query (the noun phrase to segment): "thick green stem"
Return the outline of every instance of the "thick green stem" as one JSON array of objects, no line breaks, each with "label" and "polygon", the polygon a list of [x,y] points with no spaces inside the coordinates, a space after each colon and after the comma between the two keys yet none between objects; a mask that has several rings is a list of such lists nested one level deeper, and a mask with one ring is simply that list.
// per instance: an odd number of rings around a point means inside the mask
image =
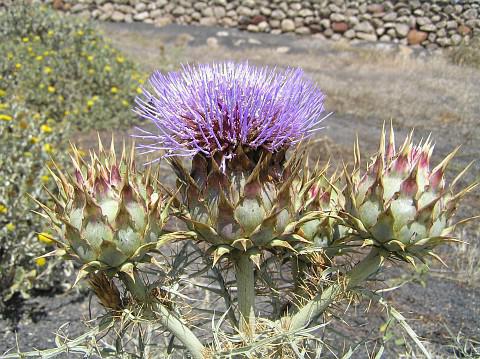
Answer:
[{"label": "thick green stem", "polygon": [[335,283],[316,296],[304,306],[291,318],[290,325],[290,329],[294,330],[306,327],[312,320],[320,315],[332,304],[335,299],[342,291],[350,289],[354,287],[375,273],[382,265],[385,258],[379,250],[374,247],[368,255],[345,275],[345,281],[342,283]]},{"label": "thick green stem", "polygon": [[239,328],[242,333],[250,337],[253,336],[255,329],[255,289],[254,266],[248,255],[244,253],[240,253],[235,259],[235,265],[237,288],[238,307],[240,315],[239,322]]},{"label": "thick green stem", "polygon": [[178,339],[185,345],[186,349],[191,353],[192,357],[196,359],[200,359],[205,358],[203,354],[205,350],[204,346],[202,344],[193,332],[178,318],[173,314],[164,306],[159,303],[155,303],[155,310],[158,314],[157,316],[161,324],[165,327]]},{"label": "thick green stem", "polygon": [[146,316],[154,315],[154,318],[157,320],[172,334],[185,345],[186,349],[190,352],[193,358],[198,359],[204,358],[203,353],[205,349],[204,347],[196,336],[180,319],[162,304],[152,298],[149,297],[150,293],[148,288],[136,269],[133,269],[132,276],[120,271],[119,276],[129,291],[139,303],[145,305],[144,309]]}]

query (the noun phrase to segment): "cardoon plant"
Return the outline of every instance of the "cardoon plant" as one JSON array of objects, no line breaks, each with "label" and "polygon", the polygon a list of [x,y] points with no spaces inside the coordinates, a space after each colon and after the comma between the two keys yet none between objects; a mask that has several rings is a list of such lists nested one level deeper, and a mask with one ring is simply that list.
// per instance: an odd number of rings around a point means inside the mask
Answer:
[{"label": "cardoon plant", "polygon": [[[199,233],[199,238],[209,243],[215,261],[226,254],[235,265],[238,290],[238,304],[241,317],[240,328],[250,333],[254,331],[254,262],[258,266],[264,250],[274,252],[276,247],[291,248],[305,239],[295,233],[296,227],[308,214],[303,205],[318,174],[306,179],[301,169],[304,165],[301,152],[297,150],[287,161],[286,151],[317,131],[324,114],[324,94],[298,69],[277,72],[266,67],[256,68],[246,64],[223,63],[211,65],[187,66],[179,73],[172,73],[165,76],[157,72],[149,79],[153,92],[144,91],[144,97],[137,99],[137,112],[142,118],[154,121],[156,132],[141,131],[139,136],[150,141],[140,146],[147,152],[164,150],[179,180],[181,217],[191,229]],[[183,167],[177,156],[192,156],[190,172]]]},{"label": "cardoon plant", "polygon": [[[173,189],[160,184],[149,169],[145,176],[133,166],[133,154],[117,161],[113,149],[108,153],[102,149],[88,164],[77,154],[74,160],[74,177],[58,173],[56,177],[62,198],[55,198],[55,207],[43,206],[59,234],[60,253],[78,259],[88,271],[89,282],[113,321],[101,329],[111,328],[120,317],[130,322],[140,319],[152,324],[158,322],[195,358],[252,357],[263,355],[276,358],[319,357],[322,347],[310,328],[325,328],[324,316],[331,308],[351,299],[354,292],[385,302],[365,284],[390,259],[400,259],[412,263],[433,255],[437,246],[454,240],[454,229],[451,220],[460,199],[476,185],[471,185],[458,192],[454,190],[463,171],[448,186],[443,175],[452,155],[430,170],[432,146],[429,140],[414,146],[411,134],[397,150],[392,128],[387,146],[383,132],[379,150],[362,173],[358,144],[354,152],[355,168],[327,176],[328,167],[311,166],[307,158],[308,139],[317,132],[324,117],[324,94],[300,69],[278,70],[246,64],[223,63],[210,65],[184,66],[182,71],[165,75],[155,71],[142,95],[137,98],[135,111],[144,120],[135,137],[141,138],[140,150],[151,157],[150,164],[165,158],[176,175],[177,188]],[[225,301],[225,309],[217,326],[215,316],[205,321],[214,324],[213,335],[200,336],[191,313],[186,313],[188,297],[179,292],[185,277],[190,285],[193,278],[215,279],[216,285],[195,284]],[[184,269],[194,262],[184,258],[188,250],[200,258],[204,266],[188,276],[182,275]],[[191,232],[170,232],[165,225],[169,218],[179,218]],[[390,308],[389,312],[399,321],[428,357],[427,352],[399,313]],[[185,244],[176,255],[164,244],[172,240]],[[150,264],[161,271],[141,270]],[[166,352],[171,353],[174,347],[172,338]],[[230,325],[220,325],[226,317]],[[117,288],[123,282],[124,292]]]}]

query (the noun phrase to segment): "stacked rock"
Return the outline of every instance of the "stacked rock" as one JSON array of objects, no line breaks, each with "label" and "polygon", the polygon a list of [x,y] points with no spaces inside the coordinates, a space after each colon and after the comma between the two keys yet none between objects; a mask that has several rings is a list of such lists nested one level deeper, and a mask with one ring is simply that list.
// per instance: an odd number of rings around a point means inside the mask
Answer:
[{"label": "stacked rock", "polygon": [[77,14],[104,21],[125,22],[139,21],[162,26],[172,23],[238,28],[253,32],[266,32],[274,34],[293,33],[300,35],[319,34],[315,36],[337,40],[341,39],[392,42],[408,45],[419,45],[430,48],[454,46],[480,32],[480,0],[438,0],[434,1],[404,0],[377,1],[371,0],[187,0],[40,0],[68,13]]}]

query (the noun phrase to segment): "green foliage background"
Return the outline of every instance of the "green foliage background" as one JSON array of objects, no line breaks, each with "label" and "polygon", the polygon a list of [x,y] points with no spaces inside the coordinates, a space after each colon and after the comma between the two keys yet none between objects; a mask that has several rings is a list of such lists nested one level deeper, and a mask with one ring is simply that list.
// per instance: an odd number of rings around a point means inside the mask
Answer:
[{"label": "green foliage background", "polygon": [[31,211],[36,206],[27,194],[42,202],[49,200],[42,189],[43,185],[53,191],[55,187],[47,169],[52,156],[61,167],[67,156],[66,139],[79,130],[126,128],[133,117],[131,110],[133,100],[142,82],[141,75],[133,64],[104,40],[92,24],[56,13],[53,9],[38,5],[20,3],[10,6],[0,14],[0,106],[0,307],[17,293],[27,297],[31,288],[54,289],[63,281],[61,273],[68,274],[68,268],[53,258],[43,259],[37,258],[54,248],[51,243],[38,233],[47,231],[40,217]]}]

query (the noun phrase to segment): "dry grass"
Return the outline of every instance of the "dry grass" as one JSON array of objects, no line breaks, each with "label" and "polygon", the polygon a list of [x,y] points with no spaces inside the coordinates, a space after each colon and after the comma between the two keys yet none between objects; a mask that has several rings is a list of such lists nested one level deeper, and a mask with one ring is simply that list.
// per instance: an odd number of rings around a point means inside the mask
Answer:
[{"label": "dry grass", "polygon": [[476,226],[472,225],[462,232],[461,237],[466,242],[455,245],[449,247],[444,256],[450,268],[442,268],[434,270],[434,274],[440,275],[445,278],[454,280],[464,284],[468,287],[477,288],[480,286],[480,226],[477,224]]},{"label": "dry grass", "polygon": [[449,52],[449,56],[452,62],[455,64],[463,66],[468,66],[476,68],[480,68],[480,40],[477,36],[469,41],[464,42],[459,46],[453,49]]}]

